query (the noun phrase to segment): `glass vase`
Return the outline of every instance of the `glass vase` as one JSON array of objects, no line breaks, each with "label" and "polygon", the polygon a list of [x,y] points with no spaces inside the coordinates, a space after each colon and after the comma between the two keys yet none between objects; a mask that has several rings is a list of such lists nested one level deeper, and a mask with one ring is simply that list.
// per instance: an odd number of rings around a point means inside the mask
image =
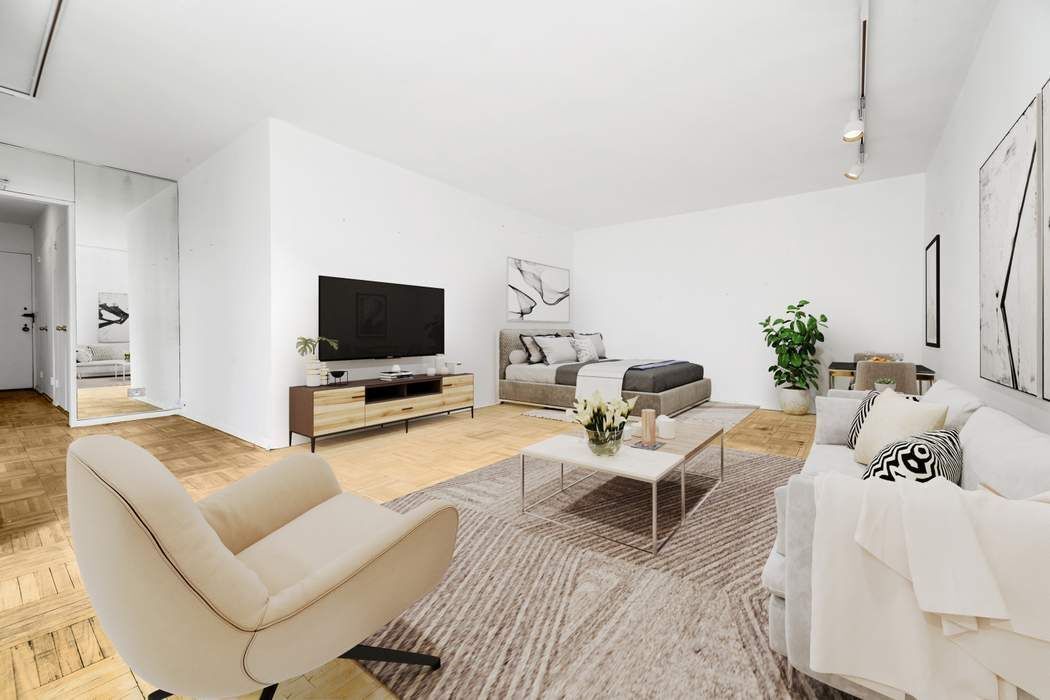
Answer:
[{"label": "glass vase", "polygon": [[623,431],[622,425],[620,428],[601,432],[586,429],[587,435],[587,442],[590,449],[596,456],[612,456],[616,454],[621,446]]}]

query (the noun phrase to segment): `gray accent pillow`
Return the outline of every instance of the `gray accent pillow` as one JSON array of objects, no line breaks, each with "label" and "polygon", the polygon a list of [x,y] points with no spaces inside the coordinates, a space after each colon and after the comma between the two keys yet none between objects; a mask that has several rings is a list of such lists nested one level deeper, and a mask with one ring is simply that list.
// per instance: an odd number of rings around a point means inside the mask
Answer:
[{"label": "gray accent pillow", "polygon": [[602,333],[573,333],[573,337],[577,339],[584,339],[584,338],[592,340],[599,359],[607,359],[606,349],[604,345]]},{"label": "gray accent pillow", "polygon": [[522,343],[529,355],[528,362],[531,364],[537,364],[544,361],[543,353],[535,339],[537,337],[552,337],[556,334],[542,334],[541,336],[525,335],[523,334],[519,336]]},{"label": "gray accent pillow", "polygon": [[512,364],[526,364],[529,360],[529,353],[521,349],[513,350],[509,355],[509,362]]},{"label": "gray accent pillow", "polygon": [[539,346],[543,354],[543,360],[547,365],[573,362],[577,362],[577,353],[571,339],[567,337],[555,336],[535,336],[534,339]]}]

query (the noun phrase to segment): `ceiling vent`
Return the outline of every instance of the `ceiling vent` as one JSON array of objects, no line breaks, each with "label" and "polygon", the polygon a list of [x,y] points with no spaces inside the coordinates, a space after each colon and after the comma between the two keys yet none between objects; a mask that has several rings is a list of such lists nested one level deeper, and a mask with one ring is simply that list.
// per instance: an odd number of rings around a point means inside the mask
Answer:
[{"label": "ceiling vent", "polygon": [[40,86],[41,77],[63,0],[0,0],[0,92],[23,97],[36,97]]}]

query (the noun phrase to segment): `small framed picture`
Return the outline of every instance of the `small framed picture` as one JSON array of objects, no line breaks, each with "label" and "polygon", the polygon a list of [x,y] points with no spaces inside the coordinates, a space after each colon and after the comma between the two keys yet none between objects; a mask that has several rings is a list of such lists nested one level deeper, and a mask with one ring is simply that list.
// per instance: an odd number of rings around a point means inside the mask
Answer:
[{"label": "small framed picture", "polygon": [[936,234],[926,247],[925,252],[925,344],[929,347],[940,348],[940,236]]}]

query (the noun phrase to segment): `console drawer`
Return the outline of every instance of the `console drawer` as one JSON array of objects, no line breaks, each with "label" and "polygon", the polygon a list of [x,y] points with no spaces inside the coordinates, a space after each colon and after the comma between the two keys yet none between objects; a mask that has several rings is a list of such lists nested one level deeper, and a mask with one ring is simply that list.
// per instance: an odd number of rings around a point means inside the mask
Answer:
[{"label": "console drawer", "polygon": [[365,412],[365,425],[374,425],[392,422],[425,415],[436,412],[440,403],[441,394],[432,394],[434,395],[421,396],[377,402],[367,404]]},{"label": "console drawer", "polygon": [[320,390],[313,393],[313,407],[314,435],[322,435],[364,427],[365,423],[365,391],[363,387],[349,387],[345,388]]},{"label": "console drawer", "polygon": [[442,382],[443,386],[446,390],[450,387],[473,386],[473,375],[458,375],[454,376],[444,376]]}]

